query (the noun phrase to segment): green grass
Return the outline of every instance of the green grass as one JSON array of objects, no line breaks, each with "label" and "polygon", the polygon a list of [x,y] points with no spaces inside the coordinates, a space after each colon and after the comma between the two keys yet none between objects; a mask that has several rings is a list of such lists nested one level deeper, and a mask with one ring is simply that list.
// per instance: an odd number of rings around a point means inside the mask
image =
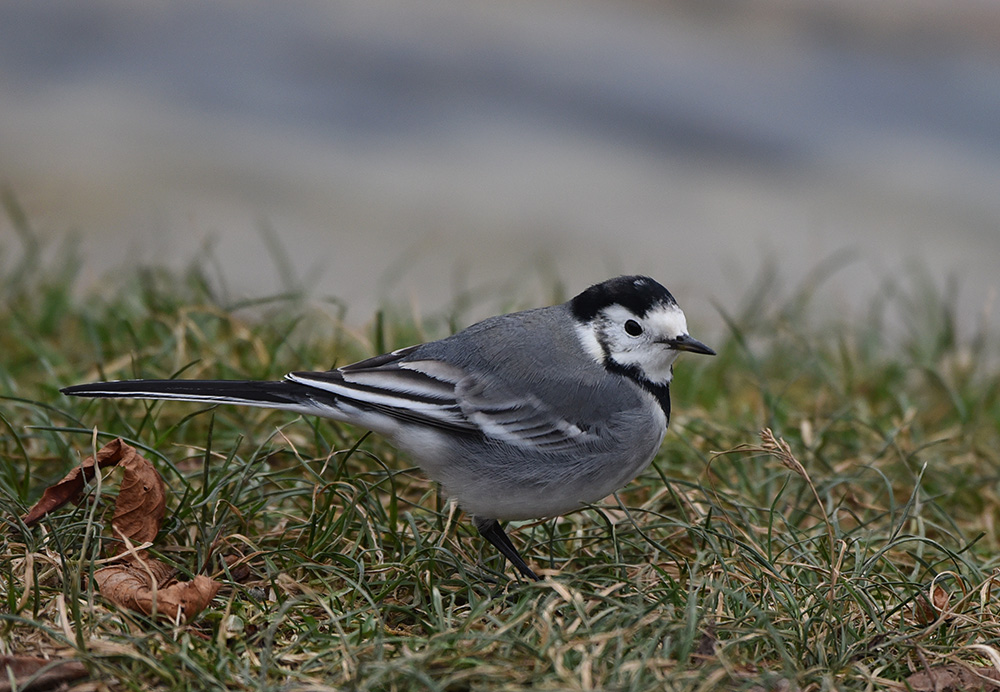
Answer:
[{"label": "green grass", "polygon": [[[106,377],[279,377],[288,370],[326,367],[445,333],[464,322],[460,310],[416,322],[392,309],[356,332],[341,324],[341,305],[290,294],[240,303],[229,298],[204,266],[177,275],[155,267],[116,273],[96,293],[80,294],[73,247],[43,244],[9,198],[8,215],[23,242],[0,245],[0,653],[76,657],[108,689],[562,690],[876,689],[930,666],[959,663],[989,665],[987,646],[1000,651],[997,568],[1000,455],[1000,385],[994,336],[984,327],[971,337],[959,336],[953,295],[917,272],[887,287],[862,320],[810,318],[812,286],[785,293],[774,286],[780,271],[764,271],[743,306],[725,308],[728,329],[713,340],[717,359],[681,358],[673,389],[676,414],[655,464],[614,499],[562,518],[510,527],[512,539],[547,581],[524,584],[405,457],[365,430],[264,410],[67,399],[56,391],[66,384]],[[154,461],[171,491],[156,554],[189,574],[212,573],[226,584],[211,608],[188,625],[176,626],[122,610],[102,600],[86,578],[107,551],[114,478],[92,487],[86,503],[65,508],[28,531],[17,518],[51,484],[92,451],[95,428],[98,446],[120,435]],[[785,440],[801,467],[761,449],[763,427]],[[241,556],[252,571],[237,582],[221,567],[221,556]],[[942,612],[926,606],[933,585]],[[527,306],[554,296],[517,296]]]}]

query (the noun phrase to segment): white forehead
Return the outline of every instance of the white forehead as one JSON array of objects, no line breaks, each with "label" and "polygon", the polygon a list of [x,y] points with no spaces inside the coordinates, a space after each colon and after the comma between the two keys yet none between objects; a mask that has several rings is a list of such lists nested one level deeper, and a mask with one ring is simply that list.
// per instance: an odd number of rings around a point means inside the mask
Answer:
[{"label": "white forehead", "polygon": [[629,319],[638,319],[646,329],[659,336],[672,337],[688,333],[686,318],[683,312],[677,305],[660,305],[648,311],[644,317],[639,318],[626,308],[619,305],[610,305],[602,311],[605,316],[615,323],[623,323]]}]

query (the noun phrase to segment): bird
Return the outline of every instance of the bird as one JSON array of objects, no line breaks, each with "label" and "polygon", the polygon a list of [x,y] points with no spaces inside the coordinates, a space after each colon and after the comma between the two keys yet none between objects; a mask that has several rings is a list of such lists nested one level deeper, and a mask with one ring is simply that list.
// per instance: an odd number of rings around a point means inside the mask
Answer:
[{"label": "bird", "polygon": [[562,515],[603,499],[631,481],[651,463],[665,436],[670,414],[670,389],[674,360],[683,352],[715,356],[715,351],[689,335],[685,315],[668,289],[647,276],[629,275],[594,284],[566,302],[488,318],[440,340],[414,345],[330,370],[291,372],[279,381],[201,380],[126,380],[73,385],[60,390],[70,396],[187,401],[272,408],[333,419],[376,432],[404,452],[470,516],[476,529],[527,579],[540,580],[510,540],[500,522],[542,519]]}]

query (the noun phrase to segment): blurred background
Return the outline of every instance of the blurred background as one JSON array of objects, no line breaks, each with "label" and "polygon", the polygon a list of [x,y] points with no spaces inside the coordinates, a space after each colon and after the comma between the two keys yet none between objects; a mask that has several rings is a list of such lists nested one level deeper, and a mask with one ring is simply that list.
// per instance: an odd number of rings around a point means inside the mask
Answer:
[{"label": "blurred background", "polygon": [[[888,282],[915,272],[942,287],[954,278],[960,315],[968,327],[993,313],[1000,265],[1000,0],[653,0],[585,1],[465,0],[302,2],[130,2],[115,0],[13,2],[0,2],[0,182],[17,197],[40,234],[78,233],[86,286],[128,263],[169,263],[179,268],[206,256],[236,295],[260,296],[283,289],[292,277],[316,296],[336,295],[349,305],[348,321],[364,322],[383,299],[438,310],[468,286],[531,292],[559,281],[569,294],[617,273],[645,272],[668,285],[695,324],[719,327],[718,306],[735,311],[768,265],[788,289],[835,266],[819,292],[816,308],[863,316],[868,303]],[[1,220],[2,248],[15,248],[10,220]]]}]

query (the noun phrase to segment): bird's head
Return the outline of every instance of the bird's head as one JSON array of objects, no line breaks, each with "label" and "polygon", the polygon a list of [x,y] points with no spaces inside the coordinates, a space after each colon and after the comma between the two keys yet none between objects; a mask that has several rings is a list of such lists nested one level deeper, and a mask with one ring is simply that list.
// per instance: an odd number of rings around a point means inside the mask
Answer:
[{"label": "bird's head", "polygon": [[655,384],[667,384],[672,376],[672,363],[682,351],[715,356],[714,350],[688,335],[685,315],[667,289],[652,279],[642,276],[623,276],[592,286],[571,300],[569,305],[577,324],[577,331],[586,350],[599,362],[608,367]]}]

